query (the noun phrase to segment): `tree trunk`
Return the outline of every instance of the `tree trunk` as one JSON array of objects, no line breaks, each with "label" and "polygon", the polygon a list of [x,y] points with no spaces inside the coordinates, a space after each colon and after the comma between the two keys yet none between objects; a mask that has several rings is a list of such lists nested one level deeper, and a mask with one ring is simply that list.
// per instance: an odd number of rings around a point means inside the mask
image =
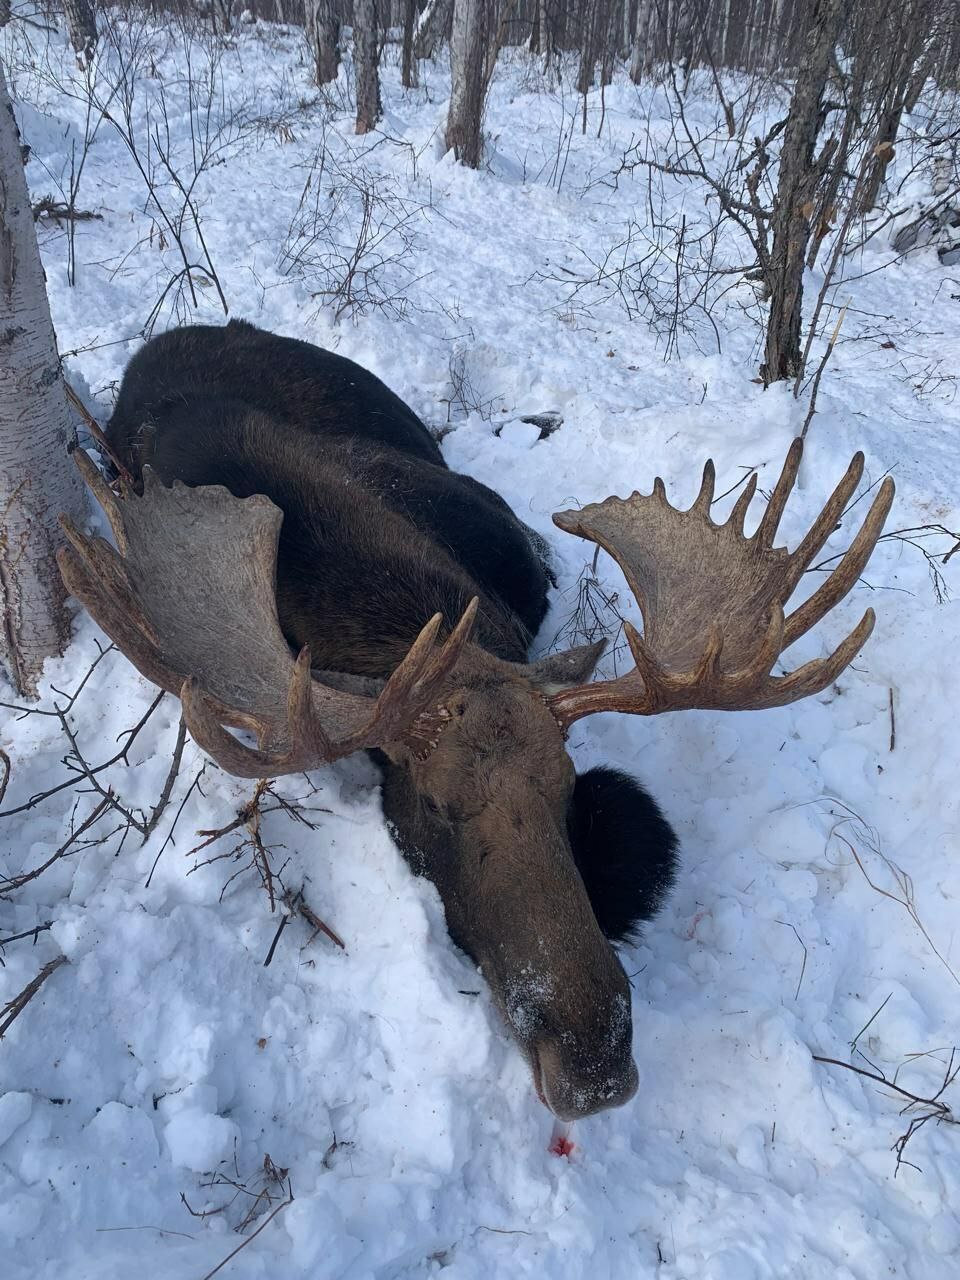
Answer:
[{"label": "tree trunk", "polygon": [[639,0],[637,7],[633,50],[630,67],[630,77],[634,84],[639,84],[650,65],[648,43],[654,0]]},{"label": "tree trunk", "polygon": [[451,58],[452,88],[445,139],[447,149],[452,149],[460,162],[476,170],[481,164],[483,153],[481,127],[484,92],[488,17],[487,0],[454,0],[453,23],[451,37]]},{"label": "tree trunk", "polygon": [[450,27],[454,0],[429,0],[417,23],[414,41],[414,52],[417,59],[425,59],[432,58],[437,48],[449,31]]},{"label": "tree trunk", "polygon": [[382,114],[378,65],[378,21],[376,0],[353,0],[353,31],[357,107],[356,134],[365,134],[374,129]]},{"label": "tree trunk", "polygon": [[814,0],[804,53],[798,71],[782,145],[777,193],[772,218],[773,241],[767,281],[770,293],[770,310],[761,375],[766,386],[780,379],[794,379],[800,370],[803,273],[820,175],[813,159],[821,121],[821,100],[846,9],[845,0]]},{"label": "tree trunk", "polygon": [[336,0],[305,0],[305,27],[307,40],[313,58],[315,80],[319,86],[336,81],[339,72],[341,23]]},{"label": "tree trunk", "polygon": [[90,65],[95,50],[98,36],[91,0],[64,0],[64,10],[70,39],[76,54],[78,64],[83,71]]},{"label": "tree trunk", "polygon": [[[582,11],[582,36],[581,58],[576,83],[577,94],[585,98],[593,84],[599,44],[599,28],[605,17],[601,12],[604,6],[605,0],[588,0]],[[584,133],[586,121],[586,103],[584,103]]]},{"label": "tree trunk", "polygon": [[414,42],[417,14],[417,0],[404,0],[403,42],[402,53],[402,85],[406,88],[413,88],[418,87],[419,82],[417,61],[414,55]]},{"label": "tree trunk", "polygon": [[69,637],[69,616],[55,554],[64,541],[57,517],[63,511],[79,521],[84,514],[84,491],[67,450],[74,438],[45,288],[45,281],[21,156],[19,137],[3,71],[0,65],[0,513],[0,609],[0,657],[19,693],[32,694],[46,658],[62,652]]}]

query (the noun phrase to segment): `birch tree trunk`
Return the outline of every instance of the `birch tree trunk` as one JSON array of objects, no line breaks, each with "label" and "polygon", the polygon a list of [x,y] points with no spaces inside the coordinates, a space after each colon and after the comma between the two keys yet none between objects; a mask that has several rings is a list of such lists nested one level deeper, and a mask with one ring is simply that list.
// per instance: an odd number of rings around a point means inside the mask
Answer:
[{"label": "birch tree trunk", "polygon": [[451,36],[451,57],[452,89],[445,136],[446,148],[452,150],[460,162],[476,170],[481,164],[483,153],[481,126],[484,94],[488,16],[486,0],[454,0],[453,22]]},{"label": "birch tree trunk", "polygon": [[96,46],[98,35],[91,0],[64,0],[64,10],[69,36],[76,55],[78,64],[82,70],[90,65]]},{"label": "birch tree trunk", "polygon": [[305,0],[305,27],[307,40],[313,58],[316,83],[321,86],[336,80],[339,72],[341,23],[336,0]]},{"label": "birch tree trunk", "polygon": [[801,365],[802,281],[820,174],[813,157],[819,132],[822,97],[846,9],[845,0],[814,0],[804,49],[787,118],[772,223],[773,239],[769,271],[770,305],[762,377],[766,385],[779,380],[795,378]]},{"label": "birch tree trunk", "polygon": [[353,31],[357,105],[356,134],[364,134],[374,129],[382,114],[382,108],[378,68],[378,20],[376,0],[353,0]]},{"label": "birch tree trunk", "polygon": [[430,59],[449,30],[454,0],[429,0],[418,21],[414,41],[414,52],[417,59]]},{"label": "birch tree trunk", "polygon": [[20,694],[33,694],[45,658],[62,652],[69,637],[69,617],[55,556],[64,539],[57,519],[62,511],[79,521],[84,513],[84,496],[79,477],[66,449],[74,439],[45,287],[45,281],[20,151],[20,141],[3,71],[0,65],[0,610],[0,658]]},{"label": "birch tree trunk", "polygon": [[644,75],[649,69],[652,60],[650,54],[649,43],[652,17],[654,10],[654,0],[638,0],[633,48],[630,66],[630,77],[634,84],[640,84]]}]

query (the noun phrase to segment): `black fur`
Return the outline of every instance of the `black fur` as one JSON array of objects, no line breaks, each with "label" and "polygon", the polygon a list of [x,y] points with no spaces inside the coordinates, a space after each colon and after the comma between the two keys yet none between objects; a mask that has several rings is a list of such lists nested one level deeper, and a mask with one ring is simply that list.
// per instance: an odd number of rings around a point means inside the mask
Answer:
[{"label": "black fur", "polygon": [[578,775],[568,814],[568,828],[573,854],[601,929],[612,942],[634,941],[640,925],[654,916],[674,884],[678,840],[655,801],[635,779],[619,771],[601,767]]},{"label": "black fur", "polygon": [[[232,321],[224,327],[188,326],[155,338],[130,361],[107,432],[114,449],[135,475],[149,463],[166,483],[223,484],[240,497],[263,492],[285,512],[278,563],[278,603],[289,641],[297,648],[309,643],[317,667],[338,665],[326,653],[331,637],[355,636],[353,674],[387,676],[434,610],[453,626],[473,594],[482,597],[478,637],[490,653],[521,662],[546,612],[548,572],[528,530],[496,493],[471,478],[449,471],[426,427],[381,381],[350,361],[304,343],[259,331],[243,321]],[[370,652],[362,637],[378,633],[377,652]],[[389,537],[391,521],[404,524],[402,535]]]}]

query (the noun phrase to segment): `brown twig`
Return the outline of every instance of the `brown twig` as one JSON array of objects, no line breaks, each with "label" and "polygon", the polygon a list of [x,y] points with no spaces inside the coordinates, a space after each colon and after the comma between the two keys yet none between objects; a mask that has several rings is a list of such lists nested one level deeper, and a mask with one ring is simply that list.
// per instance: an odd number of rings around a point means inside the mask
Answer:
[{"label": "brown twig", "polygon": [[278,1204],[266,1217],[262,1223],[218,1264],[204,1275],[200,1280],[209,1280],[237,1255],[240,1251],[246,1247],[263,1231],[282,1209],[293,1203],[292,1182],[288,1176],[287,1181],[287,1199]]},{"label": "brown twig", "polygon": [[345,943],[312,909],[306,902],[302,889],[296,892],[288,891],[284,894],[283,901],[291,914],[300,914],[313,928],[314,932],[303,946],[307,947],[313,942],[318,933],[323,933],[342,950],[346,951]]},{"label": "brown twig", "polygon": [[[820,382],[824,371],[835,346],[846,312],[848,304],[844,304],[831,337],[813,379],[810,398],[807,413],[799,437],[805,441],[809,427],[816,410],[816,403]],[[802,370],[798,373],[794,391],[795,397],[799,393]]]},{"label": "brown twig", "polygon": [[904,1088],[886,1077],[882,1071],[869,1071],[848,1062],[824,1056],[813,1054],[813,1060],[824,1064],[837,1066],[885,1087],[906,1100],[900,1112],[901,1117],[916,1107],[927,1108],[921,1115],[911,1115],[906,1131],[897,1138],[892,1147],[897,1156],[895,1174],[902,1163],[910,1163],[904,1159],[905,1148],[916,1132],[931,1120],[941,1123],[953,1125],[960,1123],[949,1105],[942,1100],[942,1095],[960,1074],[960,1062],[955,1066],[957,1051],[954,1047],[950,1054],[940,1086],[932,1096],[925,1097]]},{"label": "brown twig", "polygon": [[184,796],[165,839],[155,858],[144,886],[149,889],[154,874],[161,857],[169,844],[174,843],[174,834],[177,824],[190,797],[194,790],[199,788],[200,782],[206,771],[207,765],[206,762],[197,774]]},{"label": "brown twig", "polygon": [[79,774],[88,780],[95,791],[103,797],[123,818],[129,827],[133,828],[143,835],[145,831],[145,823],[134,816],[117,798],[112,789],[103,787],[97,778],[95,773],[85,760],[81,752],[75,735],[70,726],[65,713],[56,708],[61,727],[71,745],[71,755],[76,762]]},{"label": "brown twig", "polygon": [[[133,729],[125,730],[120,736],[127,736],[127,741],[124,747],[107,761],[90,769],[90,774],[97,775],[121,761],[128,763],[128,754],[133,743],[166,695],[161,691]],[[62,791],[75,785],[77,780],[75,775],[67,779],[46,791],[36,794],[23,804],[0,812],[0,818],[14,815],[29,810]]]},{"label": "brown twig", "polygon": [[145,842],[155,829],[169,802],[173,787],[179,774],[186,741],[186,722],[181,714],[176,743],[171,762],[158,802],[154,807],[149,818],[144,825],[143,838]]},{"label": "brown twig", "polygon": [[2,1039],[11,1025],[51,975],[61,966],[67,963],[67,957],[61,954],[48,962],[23,990],[3,1007],[0,1011],[0,1039]]},{"label": "brown twig", "polygon": [[112,800],[108,795],[95,807],[83,822],[70,836],[46,861],[30,871],[14,877],[0,881],[0,893],[8,893],[20,888],[27,883],[37,878],[58,860],[73,851],[71,847],[85,831],[89,830],[112,805]]},{"label": "brown twig", "polygon": [[835,826],[832,834],[847,848],[868,884],[878,894],[903,907],[928,944],[934,954],[954,980],[960,986],[960,977],[934,943],[920,917],[915,903],[912,877],[874,845],[870,844],[871,849],[882,861],[892,876],[901,896],[883,888],[872,880],[859,853],[851,841],[839,834]]},{"label": "brown twig", "polygon": [[30,929],[14,934],[0,937],[0,951],[8,945],[16,941],[32,937],[35,944],[41,932],[48,930],[52,927],[52,921],[46,921],[45,923],[36,925]]}]

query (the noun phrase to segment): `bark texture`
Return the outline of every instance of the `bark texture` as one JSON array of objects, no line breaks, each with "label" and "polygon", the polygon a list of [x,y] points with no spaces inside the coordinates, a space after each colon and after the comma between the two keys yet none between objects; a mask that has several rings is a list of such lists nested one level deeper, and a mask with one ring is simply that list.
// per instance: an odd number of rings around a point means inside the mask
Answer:
[{"label": "bark texture", "polygon": [[365,134],[374,129],[382,114],[378,65],[378,20],[376,0],[354,0],[353,15],[354,56],[356,71],[356,91],[357,105],[356,134]]},{"label": "bark texture", "polygon": [[80,521],[85,508],[82,486],[68,452],[73,433],[46,292],[45,282],[21,157],[19,136],[3,72],[0,65],[0,514],[0,657],[19,693],[33,694],[45,658],[62,652],[69,637],[69,613],[55,556],[64,539],[57,519],[61,511]]},{"label": "bark texture", "polygon": [[772,221],[773,238],[769,271],[770,303],[764,362],[760,371],[765,384],[797,376],[801,363],[802,282],[822,166],[815,162],[815,149],[820,128],[823,94],[845,12],[845,0],[815,0],[784,134],[776,199]]},{"label": "bark texture", "polygon": [[336,0],[306,0],[305,12],[306,36],[313,60],[315,82],[321,86],[336,80],[339,71],[341,23]]},{"label": "bark texture", "polygon": [[474,169],[479,168],[483,155],[483,147],[481,127],[485,86],[489,15],[487,0],[455,0],[451,38],[451,61],[452,87],[445,137],[446,146],[460,162]]},{"label": "bark texture", "polygon": [[90,65],[95,51],[98,36],[94,12],[91,0],[64,0],[64,10],[70,39],[76,54],[78,63],[83,70]]}]

